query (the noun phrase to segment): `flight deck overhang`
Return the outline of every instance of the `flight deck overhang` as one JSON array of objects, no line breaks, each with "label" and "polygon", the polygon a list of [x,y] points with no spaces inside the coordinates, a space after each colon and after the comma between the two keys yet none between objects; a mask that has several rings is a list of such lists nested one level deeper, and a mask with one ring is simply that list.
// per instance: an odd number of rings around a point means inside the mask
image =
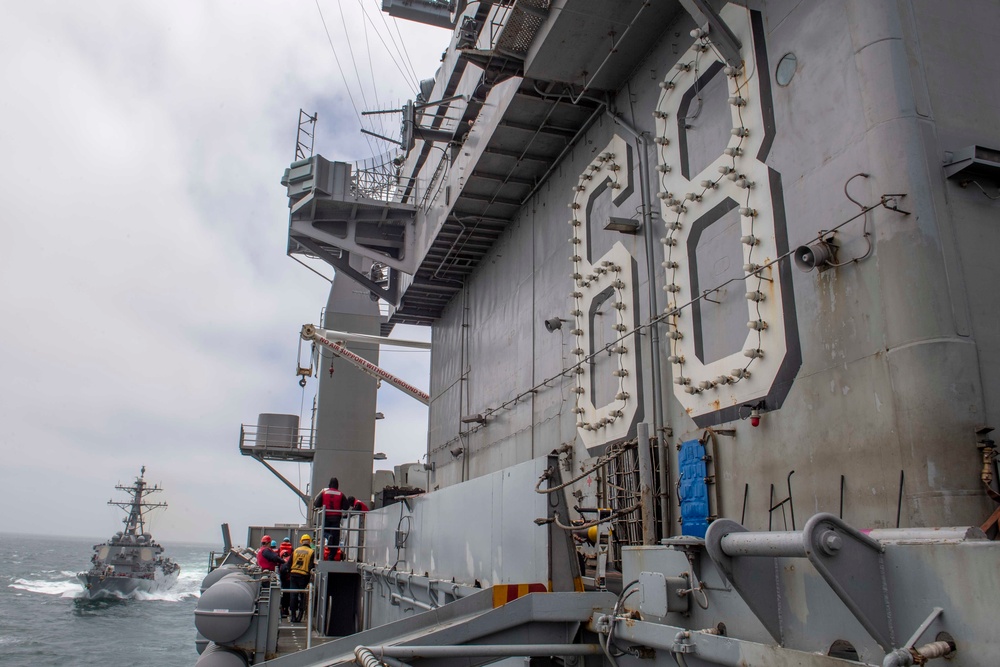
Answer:
[{"label": "flight deck overhang", "polygon": [[604,107],[591,99],[574,106],[561,94],[548,92],[536,81],[513,77],[495,86],[462,145],[441,158],[447,166],[430,178],[429,190],[438,198],[418,213],[418,253],[422,259],[390,321],[396,323],[429,324],[439,317],[446,306],[580,133]]},{"label": "flight deck overhang", "polygon": [[675,16],[684,10],[678,0],[619,0],[615,2],[604,0],[552,0],[548,13],[549,18],[541,26],[525,56],[525,76],[544,81],[562,82],[587,89],[617,90],[649,51],[652,44],[672,23]]},{"label": "flight deck overhang", "polygon": [[[679,2],[650,3],[640,0],[607,3],[596,0],[520,0],[510,3],[475,3],[463,12],[435,80],[432,97],[442,102],[421,105],[409,128],[415,141],[405,157],[381,160],[371,169],[312,158],[292,164],[285,176],[291,207],[288,251],[323,259],[390,304],[390,316],[383,329],[389,330],[397,323],[427,325],[436,320],[519,212],[600,114],[671,20],[682,9]],[[362,275],[349,266],[350,254],[361,254],[387,269],[379,276]]]},{"label": "flight deck overhang", "polygon": [[[437,319],[518,213],[594,120],[607,109],[607,104],[677,13],[683,11],[679,2],[648,3],[643,0],[609,3],[596,0],[565,0],[558,2],[531,0],[498,7],[473,15],[479,27],[478,41],[462,46],[460,30],[444,59],[435,96],[466,94],[469,102],[461,121],[471,126],[460,143],[440,152],[420,143],[404,167],[426,188],[427,205],[418,210],[417,271],[404,280],[400,303],[390,317],[390,323],[429,324]],[[606,42],[607,49],[593,48]]]}]

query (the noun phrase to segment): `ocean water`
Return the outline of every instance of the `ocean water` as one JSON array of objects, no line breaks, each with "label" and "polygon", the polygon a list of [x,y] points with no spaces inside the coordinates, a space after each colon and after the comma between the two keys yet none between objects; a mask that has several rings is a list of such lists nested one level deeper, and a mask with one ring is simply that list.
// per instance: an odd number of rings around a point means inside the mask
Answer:
[{"label": "ocean water", "polygon": [[92,547],[104,539],[41,537],[0,533],[0,665],[7,667],[39,667],[51,665],[98,666],[143,664],[152,667],[192,667],[198,658],[195,646],[194,612],[201,582],[207,571],[208,555],[214,546],[164,543],[165,554],[179,563],[182,569],[177,581],[170,589],[150,594],[138,593],[135,598],[90,601],[79,599],[84,590],[75,573],[89,569]]}]

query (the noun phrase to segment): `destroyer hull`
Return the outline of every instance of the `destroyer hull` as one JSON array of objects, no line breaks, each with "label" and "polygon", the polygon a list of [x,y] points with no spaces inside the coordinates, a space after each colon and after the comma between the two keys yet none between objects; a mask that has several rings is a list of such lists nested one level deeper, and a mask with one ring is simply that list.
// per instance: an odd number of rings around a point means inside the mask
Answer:
[{"label": "destroyer hull", "polygon": [[168,589],[175,584],[179,575],[179,570],[165,576],[159,573],[153,579],[146,578],[123,576],[105,576],[89,573],[80,573],[78,577],[84,587],[83,599],[91,599],[126,598],[132,597],[137,593],[152,593]]}]

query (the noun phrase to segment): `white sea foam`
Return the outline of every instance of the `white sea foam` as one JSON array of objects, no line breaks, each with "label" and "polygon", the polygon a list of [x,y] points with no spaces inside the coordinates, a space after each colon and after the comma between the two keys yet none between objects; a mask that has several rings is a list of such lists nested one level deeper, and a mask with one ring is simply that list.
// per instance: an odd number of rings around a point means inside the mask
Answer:
[{"label": "white sea foam", "polygon": [[[15,578],[7,587],[20,591],[72,599],[85,596],[84,586],[77,578],[77,572],[65,570],[43,570],[39,572],[33,572],[23,578]],[[174,582],[165,588],[149,592],[137,591],[125,597],[109,591],[107,596],[122,599],[133,599],[141,601],[154,601],[177,602],[200,598],[200,585],[204,574],[200,568],[190,565],[183,568]]]},{"label": "white sea foam", "polygon": [[196,599],[200,597],[200,583],[203,577],[199,572],[186,569],[182,569],[181,573],[171,584],[153,591],[147,591],[137,590],[126,596],[120,595],[112,591],[110,594],[121,599],[131,599],[139,601],[179,602],[185,600]]},{"label": "white sea foam", "polygon": [[[177,602],[199,597],[201,577],[197,572],[184,572],[170,587],[150,592],[137,591],[126,597],[111,591],[107,592],[107,596],[125,599]],[[73,572],[61,571],[61,575],[70,578],[66,580],[29,579],[23,578],[16,579],[7,587],[27,592],[69,598],[84,597],[84,587]]]},{"label": "white sea foam", "polygon": [[144,601],[154,601],[177,602],[187,599],[191,599],[199,597],[198,590],[190,591],[178,590],[177,586],[168,589],[149,592],[140,591],[136,591],[133,596],[134,599]]},{"label": "white sea foam", "polygon": [[17,579],[8,587],[35,593],[58,596],[65,598],[75,598],[83,593],[83,585],[77,581],[58,581],[27,579]]}]

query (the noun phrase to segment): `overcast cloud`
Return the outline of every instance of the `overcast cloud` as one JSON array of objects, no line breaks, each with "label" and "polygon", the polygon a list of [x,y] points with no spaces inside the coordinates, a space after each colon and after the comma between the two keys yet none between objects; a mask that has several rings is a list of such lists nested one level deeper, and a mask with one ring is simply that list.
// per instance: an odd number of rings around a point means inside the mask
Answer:
[{"label": "overcast cloud", "polygon": [[[152,521],[158,539],[218,542],[219,523],[229,522],[239,543],[248,524],[301,520],[300,503],[262,465],[238,453],[239,424],[255,421],[258,412],[308,412],[315,383],[302,396],[294,376],[298,329],[317,318],[329,284],[285,256],[288,203],[278,179],[293,157],[298,108],[320,112],[316,152],[349,162],[385,149],[364,139],[314,1],[140,2],[99,0],[93,3],[0,1],[0,323],[0,532],[49,533],[105,537],[118,529],[119,512],[105,505],[116,482],[129,482],[145,464],[148,480],[162,482],[170,508]],[[358,108],[366,106],[391,107],[413,96],[414,83],[373,32],[376,26],[389,40],[376,0],[321,0],[320,4]],[[389,465],[420,459],[425,450],[426,409],[383,384],[376,449],[389,455]],[[409,59],[419,79],[432,76],[448,36],[440,30],[398,22]],[[382,365],[426,390],[428,352],[385,351]],[[282,471],[305,484],[309,470],[286,464]],[[399,327],[395,336],[428,338],[429,331]],[[350,31],[355,62],[350,61],[340,11]],[[395,117],[382,130],[396,134]]]}]

